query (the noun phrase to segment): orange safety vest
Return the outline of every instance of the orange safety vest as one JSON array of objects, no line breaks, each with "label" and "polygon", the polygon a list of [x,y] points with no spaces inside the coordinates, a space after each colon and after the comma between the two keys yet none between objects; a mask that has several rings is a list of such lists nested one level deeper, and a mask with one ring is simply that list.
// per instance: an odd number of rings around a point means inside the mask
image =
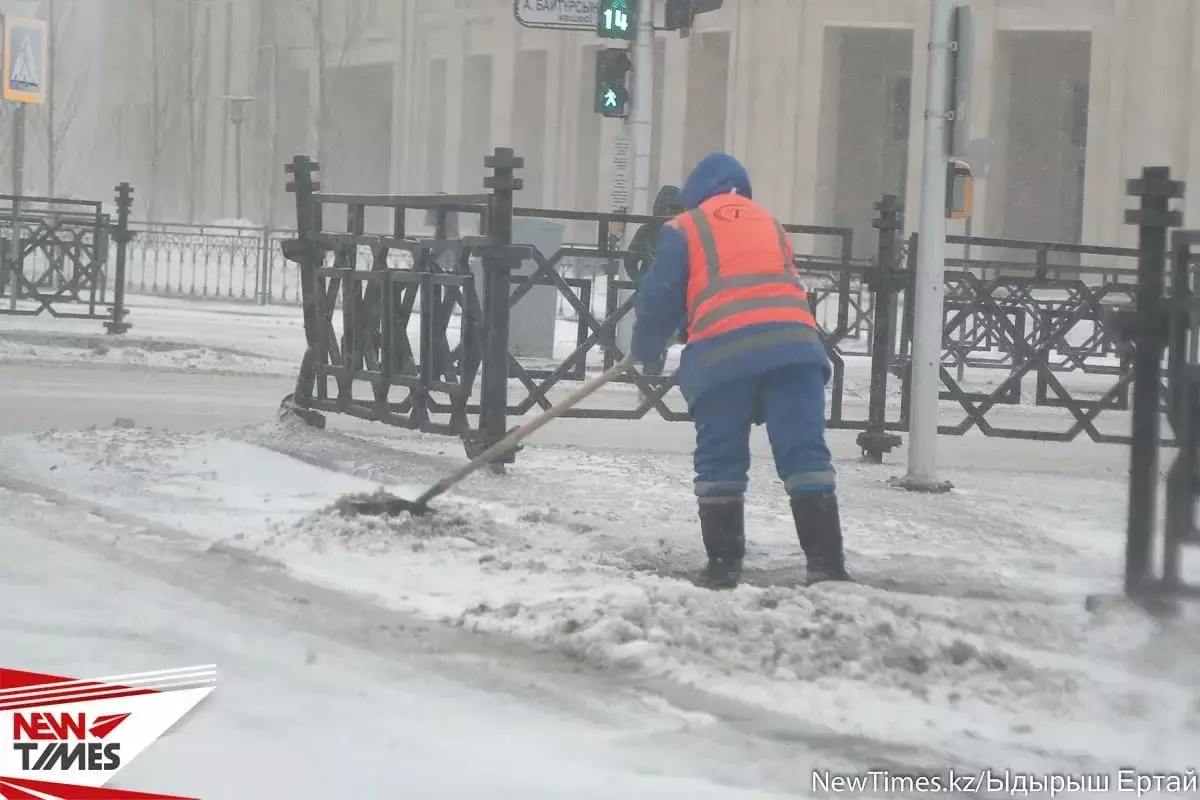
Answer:
[{"label": "orange safety vest", "polygon": [[712,198],[668,223],[685,234],[689,256],[689,272],[687,294],[689,343],[752,325],[779,322],[792,322],[818,328],[807,297],[792,263],[793,251],[784,230],[770,214],[747,198],[734,194],[723,194]]}]

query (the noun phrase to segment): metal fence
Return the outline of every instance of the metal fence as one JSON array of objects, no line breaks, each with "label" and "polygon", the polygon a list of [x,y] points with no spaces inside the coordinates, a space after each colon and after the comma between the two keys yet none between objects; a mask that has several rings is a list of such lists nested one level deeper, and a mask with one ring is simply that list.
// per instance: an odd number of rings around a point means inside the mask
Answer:
[{"label": "metal fence", "polygon": [[[1126,221],[1139,227],[1139,253],[1135,305],[1114,319],[1123,340],[1132,347],[1133,402],[1125,586],[1126,594],[1157,609],[1181,595],[1200,599],[1200,584],[1186,583],[1180,575],[1184,549],[1200,547],[1200,529],[1197,525],[1197,503],[1200,499],[1200,311],[1200,301],[1194,290],[1193,250],[1200,248],[1200,231],[1173,230],[1182,224],[1182,214],[1170,208],[1171,201],[1184,197],[1185,184],[1171,179],[1168,167],[1146,168],[1139,180],[1130,180],[1126,193],[1140,200],[1140,208],[1126,212]],[[1177,450],[1166,473],[1165,516],[1161,523],[1156,509],[1163,452],[1160,431],[1164,401],[1167,423],[1173,431]]]},{"label": "metal fence", "polygon": [[[126,249],[130,240],[128,221],[134,190],[125,182],[116,188],[117,219],[113,220],[99,201],[26,196],[0,195],[0,226],[0,315],[35,316],[45,313],[61,318],[102,320],[110,333],[123,333],[129,326],[124,301],[124,273]],[[13,253],[14,236],[17,248],[16,258]]]},{"label": "metal fence", "polygon": [[300,296],[297,270],[288,268],[281,251],[281,243],[295,236],[293,231],[247,227],[144,222],[130,224],[136,238],[130,249],[126,288],[134,293],[206,299],[299,304]]},{"label": "metal fence", "polygon": [[[622,357],[619,330],[628,320],[636,284],[621,273],[621,265],[648,256],[624,249],[614,229],[666,221],[649,217],[543,209],[510,208],[512,201],[497,194],[408,196],[329,195],[314,191],[309,199],[297,194],[297,205],[314,204],[296,238],[313,252],[296,260],[302,272],[311,263],[311,303],[306,300],[306,328],[313,328],[312,369],[296,392],[314,411],[339,411],[403,425],[464,435],[475,417],[519,415],[552,405],[556,396]],[[949,259],[943,332],[941,434],[1061,441],[1128,442],[1132,351],[1119,337],[1110,319],[1133,301],[1133,249],[951,236],[971,257]],[[920,241],[915,235],[902,243],[903,213],[895,197],[880,201],[878,252],[870,262],[853,261],[851,229],[806,225],[784,225],[798,251],[833,251],[838,256],[798,256],[794,262],[809,292],[834,373],[829,388],[829,427],[860,430],[864,455],[876,461],[897,444],[909,421],[908,390],[913,304],[908,289]],[[633,372],[570,413],[577,418],[635,419],[653,415],[675,421],[690,419],[670,368],[663,376]],[[534,358],[498,345],[492,356],[480,355],[480,344],[511,319],[530,313],[524,299],[540,287],[551,289],[567,313],[556,329],[553,351]],[[569,225],[575,242],[544,253],[539,247],[511,244],[513,222],[533,218]],[[386,209],[394,216],[390,230],[368,234],[364,222],[370,209]],[[508,285],[508,302],[489,310],[480,280]],[[404,386],[417,411],[392,413],[391,386]],[[414,212],[432,224],[427,237],[411,234]],[[459,219],[478,233],[458,234]],[[316,174],[312,161],[292,165]],[[472,266],[483,263],[482,280]]]},{"label": "metal fence", "polygon": [[[504,435],[507,417],[551,405],[555,393],[624,357],[615,334],[632,309],[634,283],[612,266],[604,269],[602,290],[594,276],[564,275],[563,261],[621,264],[647,255],[627,250],[609,234],[615,226],[661,224],[667,220],[631,215],[513,208],[511,192],[499,186],[521,183],[504,164],[518,159],[501,149],[487,160],[496,171],[490,195],[379,196],[334,195],[304,188],[316,170],[309,160],[291,164],[301,226],[297,238],[285,248],[301,268],[309,350],[293,400],[308,410],[341,412],[398,425],[463,436],[470,449]],[[851,262],[852,230],[825,226],[784,225],[790,236],[829,240],[840,258],[798,257],[834,368],[831,426],[865,428],[865,407],[846,411],[845,356],[867,354],[860,343],[869,309],[864,303],[864,264]],[[689,418],[676,391],[676,375],[654,376],[632,373],[596,402],[571,410],[567,416],[634,420],[655,413],[673,421]],[[553,287],[574,314],[550,358],[524,358],[509,352],[508,322],[534,287]],[[553,220],[593,230],[591,244],[568,244],[550,252],[511,243],[515,218]],[[407,237],[408,218],[412,211],[428,211],[436,218],[432,238]],[[389,208],[394,216],[393,229],[385,234],[365,233],[367,209]],[[455,214],[475,217],[482,235],[451,238],[446,233]],[[331,229],[326,211],[335,209],[348,220],[344,230]],[[482,288],[470,268],[477,258],[482,263]],[[408,390],[402,401],[393,401],[392,387]],[[393,267],[395,253],[403,253],[401,270]],[[470,430],[470,418],[479,417],[478,429]]]}]

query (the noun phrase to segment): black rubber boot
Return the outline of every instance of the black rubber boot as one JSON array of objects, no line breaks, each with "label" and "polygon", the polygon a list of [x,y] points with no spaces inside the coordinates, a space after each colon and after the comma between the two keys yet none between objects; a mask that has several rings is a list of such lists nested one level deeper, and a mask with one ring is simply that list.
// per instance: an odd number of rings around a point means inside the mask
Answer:
[{"label": "black rubber boot", "polygon": [[852,580],[845,569],[842,535],[836,491],[817,493],[804,493],[791,496],[791,507],[799,541],[806,557],[806,585],[829,581],[848,582]]},{"label": "black rubber boot", "polygon": [[719,590],[735,588],[739,584],[745,551],[744,520],[744,501],[739,500],[731,502],[711,503],[700,503],[699,514],[703,539],[709,561],[697,583],[703,587]]}]

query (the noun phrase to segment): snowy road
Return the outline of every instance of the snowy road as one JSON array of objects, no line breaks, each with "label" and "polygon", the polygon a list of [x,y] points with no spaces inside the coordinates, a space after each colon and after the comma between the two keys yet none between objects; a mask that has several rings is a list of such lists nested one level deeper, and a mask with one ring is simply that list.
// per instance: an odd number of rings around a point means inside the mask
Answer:
[{"label": "snowy road", "polygon": [[[117,417],[132,418],[140,426],[183,432],[222,430],[263,423],[274,419],[281,399],[294,388],[294,380],[282,376],[163,371],[99,364],[0,364],[0,436],[53,429],[70,430],[109,426]],[[1080,441],[1069,444],[990,439],[975,435],[939,438],[939,463],[949,468],[1022,469],[1052,473],[1120,475],[1128,471],[1128,448]],[[605,420],[561,420],[539,432],[532,441],[543,444],[603,448],[624,448],[681,454],[690,453],[694,443],[692,427],[685,423],[665,424],[653,415],[641,421]],[[853,431],[830,431],[830,442],[836,458],[847,459],[860,455]],[[332,429],[382,434],[386,427],[335,414],[328,417]],[[755,431],[754,448],[756,456],[769,458],[770,450],[763,431]],[[888,460],[903,465],[905,452],[902,446]],[[447,448],[458,449],[457,443],[447,439]]]},{"label": "snowy road", "polygon": [[141,425],[183,431],[198,431],[260,423],[272,419],[282,398],[295,385],[293,380],[278,376],[225,375],[145,370],[103,365],[74,364],[68,367],[60,364],[34,365],[0,364],[0,435],[53,428],[74,429],[109,425],[118,417],[134,418]]},{"label": "snowy road", "polygon": [[55,505],[33,495],[0,489],[0,535],[6,556],[0,563],[0,650],[11,667],[88,675],[110,674],[215,662],[219,669],[218,691],[118,777],[118,786],[211,798],[254,797],[456,798],[771,797],[735,785],[750,782],[792,792],[803,790],[811,776],[792,746],[755,744],[702,715],[688,714],[593,678],[561,657],[489,653],[475,636],[435,629],[189,545],[183,539],[136,533],[70,504]]}]

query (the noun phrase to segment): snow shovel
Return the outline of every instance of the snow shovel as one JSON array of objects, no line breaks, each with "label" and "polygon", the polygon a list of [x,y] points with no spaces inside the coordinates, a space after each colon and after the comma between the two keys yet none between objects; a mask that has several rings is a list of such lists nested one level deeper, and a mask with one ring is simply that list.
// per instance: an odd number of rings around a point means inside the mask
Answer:
[{"label": "snow shovel", "polygon": [[385,496],[377,495],[345,500],[340,505],[357,514],[395,516],[406,512],[414,516],[420,516],[431,512],[428,503],[453,487],[480,468],[491,463],[551,421],[565,413],[604,386],[627,371],[632,365],[631,357],[627,357],[602,374],[586,382],[574,392],[523,426],[515,430],[456,471],[444,477],[413,501],[389,495]]}]

